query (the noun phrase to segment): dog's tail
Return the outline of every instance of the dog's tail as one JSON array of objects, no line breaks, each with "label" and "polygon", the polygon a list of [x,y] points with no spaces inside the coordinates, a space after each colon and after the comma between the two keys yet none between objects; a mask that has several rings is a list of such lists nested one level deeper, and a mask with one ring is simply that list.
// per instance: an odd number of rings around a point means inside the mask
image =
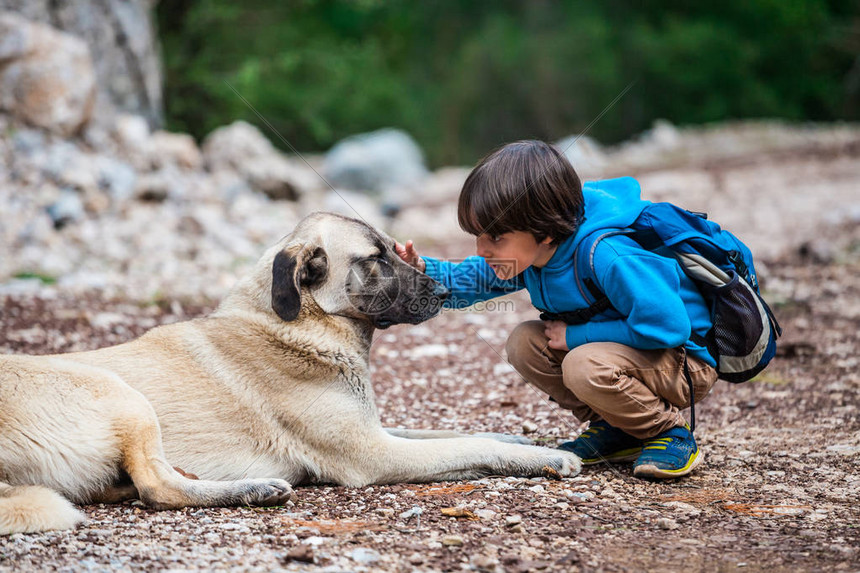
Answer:
[{"label": "dog's tail", "polygon": [[0,535],[8,535],[14,533],[26,533],[60,529],[70,529],[85,520],[83,514],[57,492],[42,486],[11,486],[0,481]]}]

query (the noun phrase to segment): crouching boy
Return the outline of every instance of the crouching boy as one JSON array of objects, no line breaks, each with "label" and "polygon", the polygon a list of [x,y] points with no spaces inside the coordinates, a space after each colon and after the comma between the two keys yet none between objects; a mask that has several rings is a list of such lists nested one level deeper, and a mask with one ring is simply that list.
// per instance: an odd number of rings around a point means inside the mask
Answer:
[{"label": "crouching boy", "polygon": [[[449,306],[461,307],[525,288],[544,319],[524,322],[514,329],[506,344],[508,359],[523,378],[590,426],[580,437],[559,446],[580,456],[585,463],[634,461],[633,475],[644,478],[673,478],[687,475],[704,460],[681,410],[691,405],[690,380],[697,404],[709,393],[717,378],[715,362],[707,350],[690,339],[705,335],[711,327],[709,311],[698,289],[673,258],[651,253],[623,234],[606,235],[589,254],[595,276],[577,277],[577,244],[598,231],[623,228],[634,221],[647,203],[640,199],[638,183],[629,178],[582,183],[572,166],[558,150],[540,141],[523,141],[504,146],[481,161],[469,175],[459,196],[458,215],[460,227],[476,237],[476,255],[456,264],[420,256],[411,241],[397,245],[398,255],[450,289]],[[609,303],[586,322],[569,324],[562,319],[590,306],[595,296],[592,292],[605,294]]]}]

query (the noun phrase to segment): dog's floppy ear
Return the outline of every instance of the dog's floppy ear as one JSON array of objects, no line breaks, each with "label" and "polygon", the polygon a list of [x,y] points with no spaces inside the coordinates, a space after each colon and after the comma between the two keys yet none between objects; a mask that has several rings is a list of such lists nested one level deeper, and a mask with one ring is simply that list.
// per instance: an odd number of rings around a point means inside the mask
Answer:
[{"label": "dog's floppy ear", "polygon": [[272,307],[276,314],[284,321],[290,321],[295,320],[299,313],[301,306],[301,286],[308,286],[319,283],[327,277],[328,265],[327,257],[324,248],[312,245],[304,245],[296,249],[286,249],[278,252],[274,259],[272,267]]}]

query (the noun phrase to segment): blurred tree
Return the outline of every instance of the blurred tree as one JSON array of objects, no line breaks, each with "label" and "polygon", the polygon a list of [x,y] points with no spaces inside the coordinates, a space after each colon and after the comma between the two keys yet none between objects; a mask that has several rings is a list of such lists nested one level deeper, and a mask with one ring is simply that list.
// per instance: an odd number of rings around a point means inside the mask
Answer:
[{"label": "blurred tree", "polygon": [[536,0],[429,0],[417,3],[400,0],[289,0],[282,2],[211,0],[176,0],[159,3],[157,10],[166,71],[166,113],[170,127],[202,137],[212,129],[239,118],[261,125],[260,119],[230,88],[235,88],[288,141],[299,150],[323,151],[345,135],[390,126],[406,129],[422,144],[432,165],[471,162],[504,142],[529,136],[552,140],[584,130],[629,83],[635,86],[588,131],[599,140],[613,143],[647,127],[658,117],[682,124],[748,117],[830,120],[857,116],[860,69],[857,3],[853,0],[721,0],[637,2],[618,0],[599,2]]}]

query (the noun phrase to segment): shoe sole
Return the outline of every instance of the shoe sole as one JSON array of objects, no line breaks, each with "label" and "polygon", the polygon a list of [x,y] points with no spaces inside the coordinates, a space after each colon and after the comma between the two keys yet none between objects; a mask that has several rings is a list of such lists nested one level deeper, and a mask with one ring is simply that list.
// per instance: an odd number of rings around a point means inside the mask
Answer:
[{"label": "shoe sole", "polygon": [[697,450],[693,455],[690,460],[684,467],[677,470],[670,470],[659,468],[654,465],[642,465],[634,467],[633,475],[636,477],[650,479],[671,479],[685,476],[690,473],[702,463],[704,456],[701,450]]},{"label": "shoe sole", "polygon": [[621,463],[634,461],[641,455],[642,447],[638,448],[634,448],[617,452],[613,455],[601,458],[595,458],[581,459],[582,466],[594,465],[607,462],[610,463]]}]

